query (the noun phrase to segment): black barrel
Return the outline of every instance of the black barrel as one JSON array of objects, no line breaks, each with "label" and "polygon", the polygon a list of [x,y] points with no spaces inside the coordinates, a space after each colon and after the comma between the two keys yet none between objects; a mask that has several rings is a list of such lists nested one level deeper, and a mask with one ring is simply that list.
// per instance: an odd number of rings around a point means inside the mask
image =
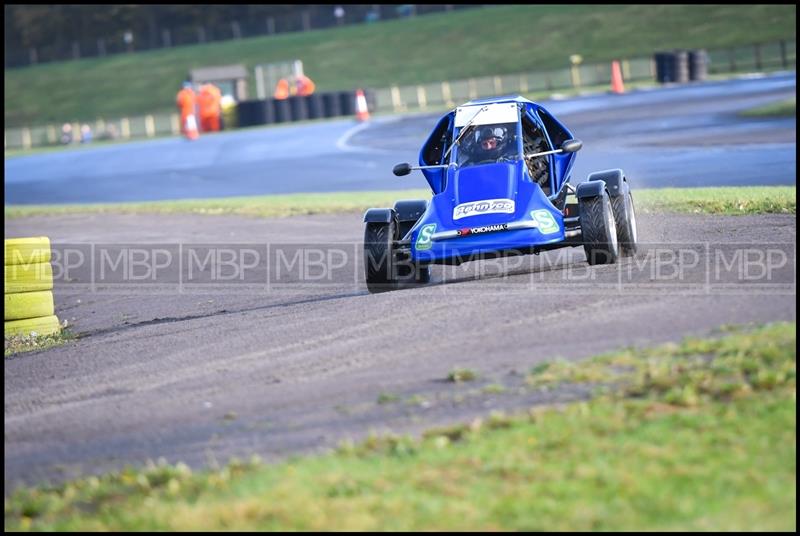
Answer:
[{"label": "black barrel", "polygon": [[674,81],[674,55],[670,52],[657,52],[654,57],[656,65],[656,80],[660,83],[669,83]]},{"label": "black barrel", "polygon": [[692,81],[702,81],[706,79],[708,72],[708,55],[706,49],[689,50],[689,79]]},{"label": "black barrel", "polygon": [[323,93],[322,97],[324,117],[337,117],[342,115],[339,93]]},{"label": "black barrel", "polygon": [[251,101],[242,101],[237,104],[237,122],[239,127],[247,127],[265,124],[266,121],[264,108],[264,101],[258,100],[253,100]]},{"label": "black barrel", "polygon": [[276,123],[280,123],[287,122],[291,121],[291,109],[289,104],[288,99],[273,99],[274,119]]},{"label": "black barrel", "polygon": [[680,83],[685,83],[689,82],[689,55],[687,50],[677,50],[675,53],[675,74],[674,81]]},{"label": "black barrel", "polygon": [[322,96],[319,94],[314,93],[314,94],[304,97],[306,100],[306,106],[308,113],[308,119],[316,119],[325,117],[324,114],[324,110]]},{"label": "black barrel", "polygon": [[354,116],[356,113],[356,104],[355,102],[356,96],[354,91],[347,91],[343,92],[339,92],[339,96],[341,109],[341,115],[346,116]]},{"label": "black barrel", "polygon": [[270,98],[263,101],[264,124],[271,124],[276,122],[275,118],[275,114],[274,99]]},{"label": "black barrel", "polygon": [[308,119],[308,113],[306,97],[302,96],[293,96],[288,98],[291,116],[291,121],[303,121]]}]

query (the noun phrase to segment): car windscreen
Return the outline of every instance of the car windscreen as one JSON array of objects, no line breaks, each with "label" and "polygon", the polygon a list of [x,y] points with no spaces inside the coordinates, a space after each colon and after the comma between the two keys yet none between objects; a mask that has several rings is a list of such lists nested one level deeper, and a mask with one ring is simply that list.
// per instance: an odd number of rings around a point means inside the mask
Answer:
[{"label": "car windscreen", "polygon": [[521,158],[517,142],[516,123],[498,123],[469,127],[470,131],[465,134],[458,144],[456,155],[456,162],[460,168],[480,164],[515,161]]}]

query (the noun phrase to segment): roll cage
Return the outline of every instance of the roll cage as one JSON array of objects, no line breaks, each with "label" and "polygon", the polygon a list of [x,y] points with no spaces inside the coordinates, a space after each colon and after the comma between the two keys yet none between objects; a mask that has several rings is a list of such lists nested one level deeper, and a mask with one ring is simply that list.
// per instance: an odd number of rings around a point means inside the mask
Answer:
[{"label": "roll cage", "polygon": [[[525,133],[522,125],[527,119],[534,127],[541,130],[548,150],[556,149],[564,141],[573,137],[569,130],[542,106],[521,97],[515,97],[506,99],[487,99],[468,102],[463,107],[499,103],[516,102],[519,110],[516,133],[520,152],[524,147]],[[441,118],[434,128],[420,151],[419,162],[420,166],[430,166],[443,164],[442,160],[450,145],[458,135],[460,127],[455,127],[456,110],[454,109]],[[548,158],[549,178],[549,198],[560,197],[564,185],[569,179],[568,174],[574,159],[574,154],[553,154],[543,158]],[[434,194],[440,194],[444,189],[447,176],[447,169],[423,169],[422,171]],[[448,161],[456,162],[458,146],[449,153]],[[528,173],[526,173],[527,180],[532,180]]]}]

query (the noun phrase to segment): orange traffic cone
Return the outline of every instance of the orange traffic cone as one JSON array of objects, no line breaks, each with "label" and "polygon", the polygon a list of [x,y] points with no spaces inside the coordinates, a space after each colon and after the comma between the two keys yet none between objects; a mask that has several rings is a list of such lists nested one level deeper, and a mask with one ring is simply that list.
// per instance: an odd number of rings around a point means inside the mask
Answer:
[{"label": "orange traffic cone", "polygon": [[186,120],[186,124],[185,133],[187,139],[191,140],[195,140],[199,138],[199,134],[196,120],[195,115],[192,114],[187,116]]},{"label": "orange traffic cone", "polygon": [[365,121],[369,120],[369,113],[367,104],[365,96],[363,90],[357,88],[356,95],[356,117],[358,121]]},{"label": "orange traffic cone", "polygon": [[621,94],[625,92],[624,87],[619,61],[615,60],[612,63],[611,89],[613,93]]}]

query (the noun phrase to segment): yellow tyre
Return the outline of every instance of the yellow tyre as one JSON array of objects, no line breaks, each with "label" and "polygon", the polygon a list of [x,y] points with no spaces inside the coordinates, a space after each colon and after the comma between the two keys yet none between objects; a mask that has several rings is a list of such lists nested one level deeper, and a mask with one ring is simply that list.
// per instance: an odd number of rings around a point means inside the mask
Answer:
[{"label": "yellow tyre", "polygon": [[32,237],[30,238],[25,238],[5,239],[4,256],[4,263],[6,266],[11,265],[41,263],[49,262],[51,258],[51,252],[50,241],[48,237]]},{"label": "yellow tyre", "polygon": [[5,321],[4,337],[17,336],[28,336],[35,332],[38,335],[50,335],[59,333],[61,328],[57,317],[53,315],[39,318],[34,318],[10,321]]},{"label": "yellow tyre", "polygon": [[5,309],[4,320],[10,320],[29,319],[54,315],[54,305],[52,291],[40,291],[38,292],[29,292],[13,294],[5,294]]},{"label": "yellow tyre", "polygon": [[53,275],[50,263],[38,263],[34,264],[26,264],[10,265],[4,266],[4,294],[18,293],[49,290],[53,289]]}]

